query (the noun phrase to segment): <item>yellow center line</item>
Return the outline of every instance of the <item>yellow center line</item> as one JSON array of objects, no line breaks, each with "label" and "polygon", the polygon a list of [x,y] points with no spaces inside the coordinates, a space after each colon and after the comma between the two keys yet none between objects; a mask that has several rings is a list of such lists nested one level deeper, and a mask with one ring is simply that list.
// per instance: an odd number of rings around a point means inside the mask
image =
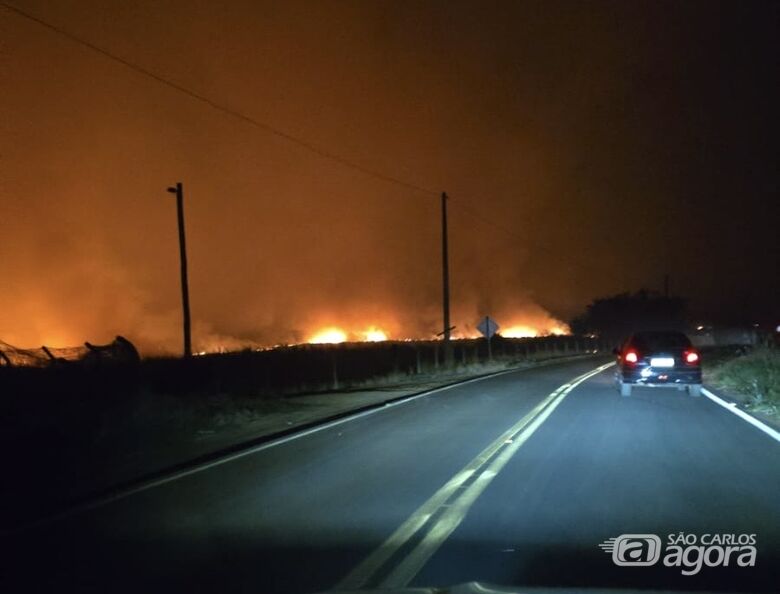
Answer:
[{"label": "yellow center line", "polygon": [[[408,584],[463,519],[471,506],[514,454],[547,418],[569,392],[582,382],[610,367],[613,363],[608,363],[580,376],[560,387],[546,397],[514,425],[500,436],[443,486],[420,507],[384,542],[345,577],[334,589],[339,590],[357,589],[366,586],[378,571],[407,543],[421,530],[426,528],[427,532],[424,537],[407,556],[398,563],[381,583],[382,587],[402,587]],[[454,501],[447,503],[456,492],[471,478],[475,479],[459,493]],[[437,511],[442,511],[432,526],[426,526]]]}]

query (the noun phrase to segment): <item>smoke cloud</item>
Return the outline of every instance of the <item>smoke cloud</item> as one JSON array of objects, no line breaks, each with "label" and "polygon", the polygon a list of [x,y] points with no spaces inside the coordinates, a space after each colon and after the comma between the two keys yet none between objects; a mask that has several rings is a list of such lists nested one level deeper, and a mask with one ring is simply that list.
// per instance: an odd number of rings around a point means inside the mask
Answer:
[{"label": "smoke cloud", "polygon": [[[85,1],[66,6],[27,1],[22,8],[167,78],[363,166],[451,195],[452,321],[465,336],[485,314],[505,327],[527,325],[548,332],[596,296],[660,280],[691,229],[671,225],[662,241],[641,230],[637,234],[657,256],[639,269],[624,266],[617,248],[625,235],[615,223],[643,215],[662,224],[660,209],[685,191],[674,179],[654,177],[665,158],[652,135],[635,144],[650,105],[635,97],[636,79],[648,71],[645,51],[655,45],[654,14],[646,25],[615,8],[588,11],[575,5],[554,6],[544,13],[509,2],[486,11],[472,3],[239,3],[227,8],[208,2],[136,2],[121,6]],[[22,346],[108,341],[120,333],[137,342],[144,353],[180,350],[180,304],[175,204],[165,187],[184,182],[194,339],[196,350],[306,341],[320,327],[337,326],[355,334],[375,325],[394,338],[429,338],[441,330],[439,197],[382,181],[341,165],[213,109],[4,10],[0,14],[3,61],[0,134],[1,340]],[[693,246],[686,257],[697,259],[708,246]],[[619,200],[632,192],[643,197],[628,205]],[[704,273],[700,294],[714,281]]]}]

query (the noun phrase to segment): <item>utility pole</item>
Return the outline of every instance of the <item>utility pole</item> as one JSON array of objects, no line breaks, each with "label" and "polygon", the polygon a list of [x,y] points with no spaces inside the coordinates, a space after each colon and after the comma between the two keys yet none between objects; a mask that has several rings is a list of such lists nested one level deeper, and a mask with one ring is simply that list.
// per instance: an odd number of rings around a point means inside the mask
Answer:
[{"label": "utility pole", "polygon": [[168,192],[176,194],[178,226],[180,253],[181,281],[182,298],[183,320],[183,336],[184,358],[190,358],[192,353],[191,342],[191,333],[190,314],[186,248],[183,204],[183,190],[182,183],[178,182],[175,187],[166,188]]},{"label": "utility pole", "polygon": [[449,275],[448,246],[447,202],[448,198],[446,193],[442,192],[441,198],[442,214],[442,269],[443,291],[443,327],[444,355],[445,366],[450,366],[452,359],[451,331],[450,316],[450,298]]}]

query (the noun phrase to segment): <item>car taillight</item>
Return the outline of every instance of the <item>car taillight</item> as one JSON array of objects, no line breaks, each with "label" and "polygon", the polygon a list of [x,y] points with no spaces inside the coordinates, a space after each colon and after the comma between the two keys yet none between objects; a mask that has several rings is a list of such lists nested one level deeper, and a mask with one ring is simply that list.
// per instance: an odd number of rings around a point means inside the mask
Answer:
[{"label": "car taillight", "polygon": [[700,358],[699,357],[698,353],[694,351],[687,351],[684,356],[686,363],[690,364],[694,364],[698,363]]},{"label": "car taillight", "polygon": [[624,361],[628,363],[634,364],[638,362],[638,356],[637,352],[633,351],[628,351],[624,356]]}]

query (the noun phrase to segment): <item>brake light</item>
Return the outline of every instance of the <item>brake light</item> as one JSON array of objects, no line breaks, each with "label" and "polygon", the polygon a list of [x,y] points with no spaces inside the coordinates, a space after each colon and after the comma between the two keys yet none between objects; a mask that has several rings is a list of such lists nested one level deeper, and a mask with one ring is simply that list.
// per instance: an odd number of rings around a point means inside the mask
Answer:
[{"label": "brake light", "polygon": [[638,356],[637,352],[633,351],[628,351],[624,356],[624,361],[628,363],[632,363],[633,364],[638,362]]},{"label": "brake light", "polygon": [[686,363],[690,364],[694,364],[699,362],[699,356],[697,352],[693,351],[689,351],[685,353],[685,359]]}]

